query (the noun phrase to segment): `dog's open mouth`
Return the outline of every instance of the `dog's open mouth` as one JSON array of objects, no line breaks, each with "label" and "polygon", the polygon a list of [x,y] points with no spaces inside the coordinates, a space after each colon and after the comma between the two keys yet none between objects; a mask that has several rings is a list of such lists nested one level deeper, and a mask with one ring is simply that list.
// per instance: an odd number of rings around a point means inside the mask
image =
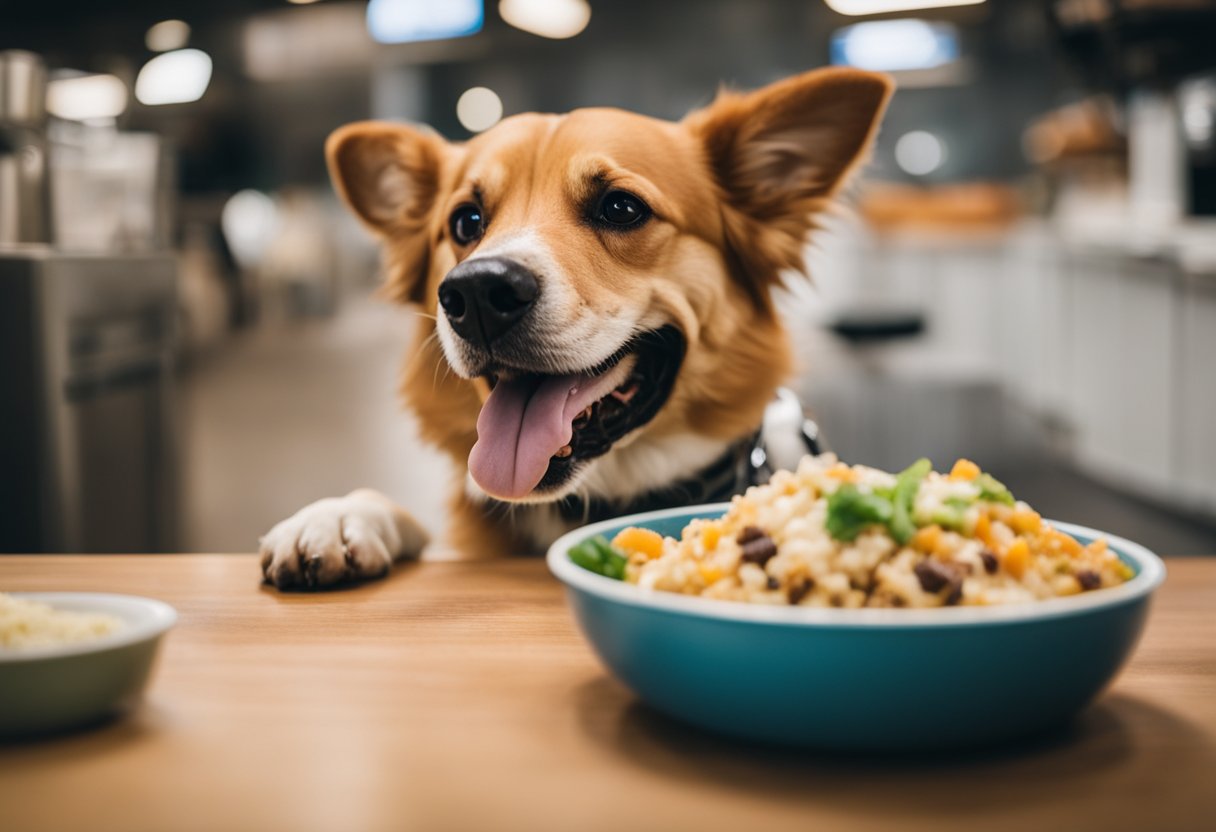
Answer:
[{"label": "dog's open mouth", "polygon": [[666,326],[634,337],[606,361],[589,370],[561,375],[506,371],[488,376],[492,389],[477,421],[478,439],[469,457],[469,472],[477,484],[490,495],[504,500],[522,500],[535,492],[555,491],[571,477],[580,463],[605,454],[616,441],[652,420],[669,396],[685,352],[685,340],[674,326]]}]

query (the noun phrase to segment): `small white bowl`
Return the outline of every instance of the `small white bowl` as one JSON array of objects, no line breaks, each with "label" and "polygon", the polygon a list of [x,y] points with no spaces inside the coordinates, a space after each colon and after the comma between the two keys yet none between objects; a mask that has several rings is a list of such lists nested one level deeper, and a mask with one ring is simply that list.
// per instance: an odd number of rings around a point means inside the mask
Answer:
[{"label": "small white bowl", "polygon": [[96,639],[53,646],[24,649],[0,648],[0,737],[30,736],[72,728],[132,709],[138,702],[149,678],[162,636],[177,622],[177,611],[163,602],[141,597],[102,593],[59,592],[55,593],[10,593],[13,597],[47,604],[57,610],[112,615],[123,623],[114,633]]}]

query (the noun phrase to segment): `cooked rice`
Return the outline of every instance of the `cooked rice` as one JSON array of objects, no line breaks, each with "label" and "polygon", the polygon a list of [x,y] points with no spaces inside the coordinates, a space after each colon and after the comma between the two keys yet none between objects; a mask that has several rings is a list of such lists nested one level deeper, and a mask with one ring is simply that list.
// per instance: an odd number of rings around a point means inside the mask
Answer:
[{"label": "cooked rice", "polygon": [[57,610],[49,605],[0,593],[0,648],[25,649],[87,641],[101,638],[118,630],[123,625],[119,619],[111,615]]}]

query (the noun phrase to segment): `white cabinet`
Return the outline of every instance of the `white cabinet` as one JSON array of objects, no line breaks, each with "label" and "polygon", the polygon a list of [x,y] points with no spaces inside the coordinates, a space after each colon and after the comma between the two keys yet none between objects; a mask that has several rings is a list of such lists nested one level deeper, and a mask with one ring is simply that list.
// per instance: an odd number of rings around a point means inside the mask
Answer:
[{"label": "white cabinet", "polygon": [[825,426],[842,448],[873,454],[883,465],[907,458],[911,447],[992,456],[1021,447],[1009,425],[1027,423],[1033,443],[1067,452],[1080,468],[1121,490],[1216,516],[1216,265],[1184,275],[1183,259],[1167,239],[1147,248],[1113,235],[1099,240],[1066,239],[1048,224],[1027,223],[1002,240],[969,241],[900,237],[853,245],[848,278],[830,284],[824,295],[840,307],[919,308],[927,317],[924,336],[854,351],[837,345],[832,368],[819,365],[812,375]]},{"label": "white cabinet", "polygon": [[1187,275],[1182,282],[1178,332],[1179,352],[1177,395],[1176,399],[1178,412],[1176,454],[1179,485],[1192,508],[1216,514],[1216,272]]},{"label": "white cabinet", "polygon": [[1083,467],[1129,491],[1162,496],[1177,491],[1174,468],[1174,374],[1176,345],[1177,268],[1169,262],[1089,251],[1066,258],[1065,279],[1069,296],[1070,318],[1069,378],[1065,416],[1074,429],[1076,459]]},{"label": "white cabinet", "polygon": [[1067,359],[1071,322],[1062,274],[1062,255],[1054,234],[1041,226],[1028,224],[1010,240],[1000,272],[996,292],[988,302],[988,319],[993,329],[996,346],[996,367],[1003,385],[1011,398],[1035,416],[1058,417],[1066,409],[1069,380]]}]

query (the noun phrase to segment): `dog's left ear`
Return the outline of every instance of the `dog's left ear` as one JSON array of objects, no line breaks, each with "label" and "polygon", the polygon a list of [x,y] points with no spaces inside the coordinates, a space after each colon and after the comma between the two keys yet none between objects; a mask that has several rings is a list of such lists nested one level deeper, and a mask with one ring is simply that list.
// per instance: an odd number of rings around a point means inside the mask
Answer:
[{"label": "dog's left ear", "polygon": [[723,213],[727,241],[740,260],[758,300],[766,303],[767,291],[782,269],[802,269],[804,245],[816,218],[868,154],[893,85],[888,76],[847,68],[813,70],[747,94],[724,92],[709,106],[689,115],[684,122],[702,144],[724,198]]}]

